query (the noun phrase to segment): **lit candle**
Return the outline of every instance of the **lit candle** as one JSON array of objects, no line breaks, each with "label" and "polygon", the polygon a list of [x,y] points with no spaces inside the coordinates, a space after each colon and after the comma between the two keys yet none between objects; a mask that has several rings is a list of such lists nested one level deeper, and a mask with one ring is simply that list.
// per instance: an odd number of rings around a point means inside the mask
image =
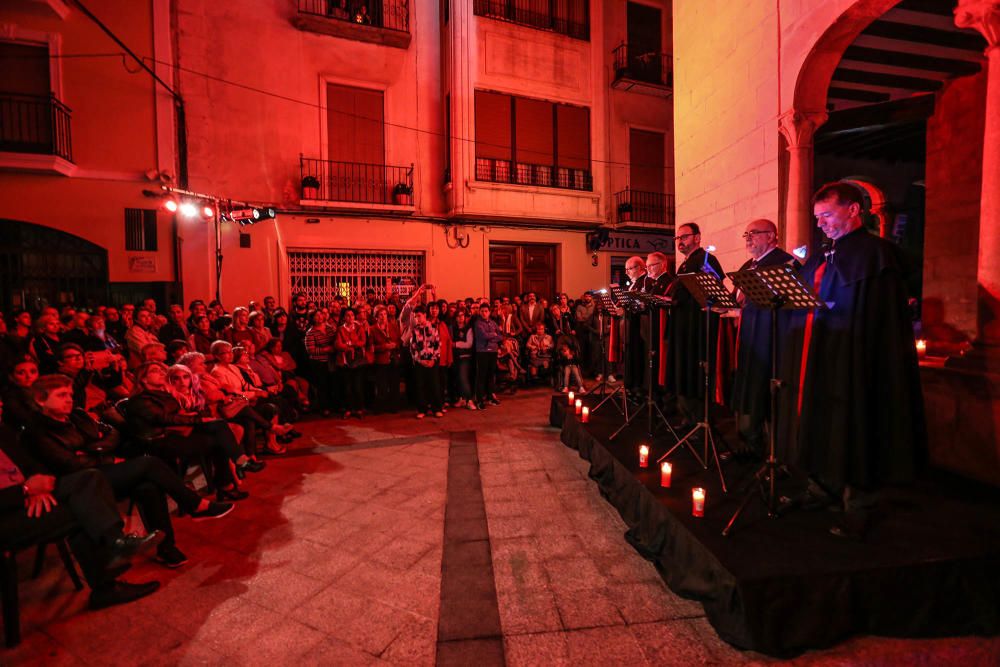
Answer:
[{"label": "lit candle", "polygon": [[693,516],[698,517],[704,517],[705,495],[705,489],[698,487],[692,490],[693,505],[692,512]]},{"label": "lit candle", "polygon": [[575,396],[574,392],[570,391],[568,394],[568,404],[570,405],[574,405],[575,397]]},{"label": "lit candle", "polygon": [[583,407],[582,410],[581,416],[581,420],[584,424],[589,422],[589,412],[590,412],[588,407]]},{"label": "lit candle", "polygon": [[641,445],[639,448],[639,464],[642,469],[648,467],[649,447],[646,445]]},{"label": "lit candle", "polygon": [[668,462],[664,461],[661,466],[661,487],[668,488],[671,486],[672,469],[672,465]]},{"label": "lit candle", "polygon": [[575,404],[575,414],[580,415],[582,411],[582,400],[580,399],[576,399]]},{"label": "lit candle", "polygon": [[922,359],[926,357],[927,349],[927,341],[923,339],[917,339],[916,342],[916,347],[918,358]]}]

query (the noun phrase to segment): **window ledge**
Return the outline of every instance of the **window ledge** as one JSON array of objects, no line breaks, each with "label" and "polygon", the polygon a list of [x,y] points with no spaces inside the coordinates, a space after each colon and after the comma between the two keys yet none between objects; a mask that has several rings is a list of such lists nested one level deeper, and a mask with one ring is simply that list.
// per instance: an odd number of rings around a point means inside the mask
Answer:
[{"label": "window ledge", "polygon": [[595,202],[600,200],[600,195],[592,190],[581,190],[569,188],[547,187],[494,182],[490,181],[467,180],[465,184],[468,190],[473,191],[480,189],[560,196],[567,196],[585,199],[590,199]]},{"label": "window ledge", "polygon": [[300,30],[312,32],[356,41],[365,42],[403,49],[407,49],[411,41],[411,33],[374,26],[359,25],[352,22],[338,19],[332,19],[316,16],[301,14],[292,19],[293,25]]},{"label": "window ledge", "polygon": [[15,171],[21,171],[53,175],[72,176],[76,173],[78,169],[76,165],[60,157],[51,155],[4,152],[0,152],[0,170]]},{"label": "window ledge", "polygon": [[370,213],[378,213],[400,215],[412,215],[415,211],[415,205],[379,204],[375,203],[355,202],[343,202],[307,199],[301,199],[299,203],[303,208],[319,208],[337,211],[354,211]]}]

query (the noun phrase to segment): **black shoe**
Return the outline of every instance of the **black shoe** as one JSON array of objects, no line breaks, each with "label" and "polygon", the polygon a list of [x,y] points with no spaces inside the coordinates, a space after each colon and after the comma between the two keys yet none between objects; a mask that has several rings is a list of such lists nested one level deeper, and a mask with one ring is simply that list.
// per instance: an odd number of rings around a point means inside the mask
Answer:
[{"label": "black shoe", "polygon": [[498,406],[502,404],[500,402],[495,395],[493,396],[492,396],[488,399],[488,403],[491,405]]},{"label": "black shoe", "polygon": [[210,502],[205,510],[198,511],[198,510],[191,512],[190,516],[196,521],[210,520],[220,518],[231,512],[234,508],[233,503],[223,502]]},{"label": "black shoe", "polygon": [[134,601],[151,594],[160,588],[159,581],[152,581],[140,584],[134,584],[126,582],[114,581],[109,587],[92,591],[89,598],[89,609],[97,610]]},{"label": "black shoe", "polygon": [[244,463],[236,466],[237,475],[240,479],[244,479],[246,472],[257,473],[266,468],[266,463],[262,461],[256,461],[249,459]]},{"label": "black shoe", "polygon": [[119,537],[110,545],[109,550],[113,558],[112,562],[108,567],[113,567],[116,563],[113,561],[126,561],[135,555],[159,545],[163,540],[165,536],[163,531],[155,530],[144,536],[142,536],[132,533],[124,534]]},{"label": "black shoe", "polygon": [[810,483],[806,490],[794,496],[783,496],[779,500],[784,509],[800,508],[804,511],[818,511],[829,507],[837,503],[836,499],[827,493],[817,485]]},{"label": "black shoe", "polygon": [[248,498],[250,494],[235,487],[230,489],[218,489],[216,494],[217,500],[221,503],[228,501],[236,501]]},{"label": "black shoe", "polygon": [[188,562],[188,558],[174,545],[165,546],[161,545],[158,549],[156,560],[162,564],[169,568],[177,568]]}]

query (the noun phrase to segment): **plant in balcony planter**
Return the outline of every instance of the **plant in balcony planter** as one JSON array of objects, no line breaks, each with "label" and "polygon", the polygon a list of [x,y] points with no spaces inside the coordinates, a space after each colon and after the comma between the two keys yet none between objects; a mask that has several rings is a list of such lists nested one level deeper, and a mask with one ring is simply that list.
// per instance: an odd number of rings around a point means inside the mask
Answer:
[{"label": "plant in balcony planter", "polygon": [[314,176],[310,175],[303,178],[301,182],[302,192],[302,199],[317,199],[318,197],[320,185],[318,178]]},{"label": "plant in balcony planter", "polygon": [[631,220],[632,206],[630,202],[623,202],[618,205],[618,217],[620,221],[624,221],[626,222]]},{"label": "plant in balcony planter", "polygon": [[392,192],[394,204],[399,205],[412,205],[413,188],[409,184],[402,182],[395,184]]}]

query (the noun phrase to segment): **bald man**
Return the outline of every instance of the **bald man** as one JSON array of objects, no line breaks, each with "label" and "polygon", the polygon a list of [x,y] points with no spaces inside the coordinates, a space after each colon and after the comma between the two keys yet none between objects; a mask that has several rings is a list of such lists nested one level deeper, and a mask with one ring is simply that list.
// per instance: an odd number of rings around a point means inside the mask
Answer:
[{"label": "bald man", "polygon": [[[764,453],[764,427],[770,416],[771,340],[771,320],[769,311],[757,308],[738,292],[737,297],[742,307],[738,347],[737,370],[734,380],[731,407],[738,416],[737,420],[740,442],[736,452],[747,458],[758,457]],[[740,267],[740,271],[784,264],[792,265],[798,270],[800,266],[793,256],[778,247],[777,228],[771,220],[757,219],[747,224],[743,236],[750,259]],[[782,349],[784,336],[787,331],[789,311],[779,311],[778,316],[778,350]]]},{"label": "bald man", "polygon": [[644,290],[647,294],[662,295],[666,294],[668,288],[674,277],[670,269],[670,264],[669,260],[665,254],[660,252],[655,252],[648,255],[646,260],[647,278]]}]

